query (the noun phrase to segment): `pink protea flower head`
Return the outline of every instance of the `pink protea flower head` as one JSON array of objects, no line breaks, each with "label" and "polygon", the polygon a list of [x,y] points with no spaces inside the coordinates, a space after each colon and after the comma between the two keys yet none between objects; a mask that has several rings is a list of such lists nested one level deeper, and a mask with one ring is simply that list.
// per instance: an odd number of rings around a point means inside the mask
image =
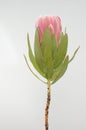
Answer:
[{"label": "pink protea flower head", "polygon": [[36,24],[36,28],[37,28],[39,32],[39,36],[40,44],[41,44],[44,34],[44,33],[48,27],[50,29],[51,35],[55,35],[57,42],[58,45],[62,31],[61,21],[60,17],[56,16],[46,16],[44,17],[40,17],[37,22]]}]

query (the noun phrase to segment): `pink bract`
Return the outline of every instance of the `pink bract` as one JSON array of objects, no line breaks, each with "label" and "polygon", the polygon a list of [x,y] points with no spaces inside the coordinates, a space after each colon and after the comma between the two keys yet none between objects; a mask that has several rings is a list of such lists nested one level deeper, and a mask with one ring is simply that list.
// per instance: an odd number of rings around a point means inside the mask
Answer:
[{"label": "pink bract", "polygon": [[40,44],[41,44],[44,34],[44,32],[45,32],[47,28],[49,28],[52,35],[56,35],[55,36],[58,44],[59,42],[62,31],[61,21],[60,17],[56,16],[46,16],[44,17],[40,17],[37,22],[36,24],[36,28],[37,28],[39,32],[39,36]]}]

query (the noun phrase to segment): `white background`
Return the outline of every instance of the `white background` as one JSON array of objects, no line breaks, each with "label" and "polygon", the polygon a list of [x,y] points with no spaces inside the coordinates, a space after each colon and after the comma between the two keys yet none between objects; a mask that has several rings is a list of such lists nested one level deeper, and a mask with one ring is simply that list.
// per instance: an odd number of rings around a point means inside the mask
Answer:
[{"label": "white background", "polygon": [[35,23],[39,16],[50,15],[57,15],[61,17],[63,28],[63,32],[66,26],[69,37],[69,42],[68,53],[71,57],[75,49],[80,45],[80,49],[77,54],[74,60],[69,64],[68,69],[64,76],[57,83],[53,85],[51,89],[52,93],[51,92],[52,98],[50,108],[49,118],[50,130],[86,130],[86,57],[86,4],[85,0],[44,0],[43,1],[39,0],[35,1],[36,0],[0,0],[0,130],[44,130],[44,117],[46,100],[47,88],[44,84],[37,80],[28,69],[23,58],[23,54],[27,54],[27,43],[26,36],[27,32],[29,32],[32,49],[34,45],[33,40],[34,42]]}]

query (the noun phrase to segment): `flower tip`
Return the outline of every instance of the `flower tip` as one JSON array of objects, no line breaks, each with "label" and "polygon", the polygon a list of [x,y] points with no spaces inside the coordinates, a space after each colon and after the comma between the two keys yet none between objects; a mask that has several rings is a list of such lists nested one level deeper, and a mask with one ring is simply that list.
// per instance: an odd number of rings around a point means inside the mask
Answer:
[{"label": "flower tip", "polygon": [[29,41],[29,33],[27,31],[27,41]]},{"label": "flower tip", "polygon": [[27,31],[27,37],[29,37],[29,33]]},{"label": "flower tip", "polygon": [[67,28],[65,26],[65,35],[66,33]]},{"label": "flower tip", "polygon": [[79,50],[80,49],[80,45],[77,49]]}]

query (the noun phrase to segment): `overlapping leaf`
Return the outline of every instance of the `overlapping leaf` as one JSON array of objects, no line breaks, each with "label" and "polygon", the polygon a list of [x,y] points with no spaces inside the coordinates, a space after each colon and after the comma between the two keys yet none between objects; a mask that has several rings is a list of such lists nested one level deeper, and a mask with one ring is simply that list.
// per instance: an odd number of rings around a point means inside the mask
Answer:
[{"label": "overlapping leaf", "polygon": [[61,63],[64,59],[66,55],[67,51],[68,41],[68,37],[66,33],[64,35],[63,32],[61,38],[60,43],[58,48],[58,52],[54,61],[55,62],[54,65],[55,63],[55,68],[57,68]]},{"label": "overlapping leaf", "polygon": [[55,71],[52,77],[52,84],[53,84],[63,76],[66,71],[68,64],[69,60],[69,56],[67,56],[63,62],[61,64]]},{"label": "overlapping leaf", "polygon": [[30,60],[32,63],[35,69],[44,77],[45,77],[45,75],[39,68],[37,64],[34,56],[31,48],[29,39],[29,35],[27,33],[27,37],[28,47],[28,52]]},{"label": "overlapping leaf", "polygon": [[39,41],[39,37],[38,30],[36,28],[35,37],[34,44],[34,48],[35,58],[38,65],[41,71],[44,73],[43,69],[44,67],[43,61],[43,57],[40,44]]},{"label": "overlapping leaf", "polygon": [[51,78],[53,66],[52,55],[52,43],[51,34],[49,29],[46,29],[45,33],[44,34],[41,48],[43,57],[43,62],[46,75],[46,76],[49,80],[50,76]]}]

